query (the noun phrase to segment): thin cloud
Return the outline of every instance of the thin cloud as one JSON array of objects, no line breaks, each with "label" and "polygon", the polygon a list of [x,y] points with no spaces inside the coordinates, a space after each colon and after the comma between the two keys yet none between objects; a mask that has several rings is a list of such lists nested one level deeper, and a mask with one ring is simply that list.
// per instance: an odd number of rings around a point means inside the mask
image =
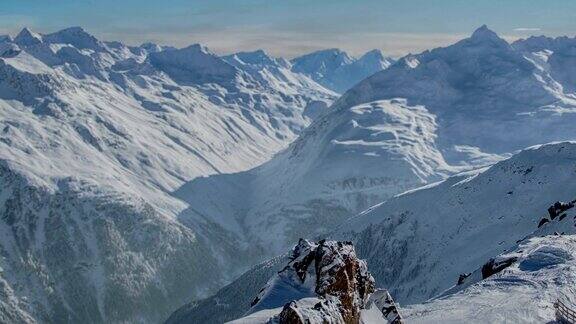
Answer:
[{"label": "thin cloud", "polygon": [[121,40],[133,44],[137,44],[147,41],[157,42],[166,45],[173,45],[181,47],[194,43],[201,43],[219,54],[228,54],[233,52],[263,49],[272,55],[290,58],[316,50],[331,48],[340,48],[354,55],[360,55],[367,51],[377,48],[383,50],[386,55],[398,57],[410,53],[417,53],[427,49],[448,45],[468,36],[464,34],[453,34],[431,33],[427,34],[375,32],[363,33],[334,33],[312,32],[305,33],[292,31],[267,30],[266,28],[223,28],[210,30],[179,32],[175,30],[171,31],[159,31],[137,32],[127,30],[101,33],[95,33],[107,40]]},{"label": "thin cloud", "polygon": [[515,28],[514,31],[523,32],[524,32],[541,31],[541,28],[537,28],[523,27],[518,27],[520,28]]}]

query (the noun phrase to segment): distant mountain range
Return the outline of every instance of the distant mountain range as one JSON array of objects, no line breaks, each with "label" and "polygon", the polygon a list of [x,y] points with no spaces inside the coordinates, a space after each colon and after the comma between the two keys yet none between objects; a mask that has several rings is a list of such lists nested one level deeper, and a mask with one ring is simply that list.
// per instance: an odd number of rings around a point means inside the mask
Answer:
[{"label": "distant mountain range", "polygon": [[373,50],[366,53],[359,58],[355,58],[338,49],[326,49],[295,58],[291,61],[293,65],[292,71],[306,75],[325,87],[339,93],[343,93],[354,86],[355,84],[377,72],[386,69],[396,61],[393,58],[387,57],[379,50]]}]

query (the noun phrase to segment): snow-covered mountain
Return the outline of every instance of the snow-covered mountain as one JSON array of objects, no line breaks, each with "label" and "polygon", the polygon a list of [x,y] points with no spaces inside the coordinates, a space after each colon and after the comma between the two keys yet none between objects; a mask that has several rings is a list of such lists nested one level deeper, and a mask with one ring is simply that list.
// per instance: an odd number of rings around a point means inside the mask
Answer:
[{"label": "snow-covered mountain", "polygon": [[[353,87],[329,108],[336,95],[313,80],[317,76],[355,64],[371,69],[381,61],[379,53],[368,53],[363,63],[340,54],[323,64],[321,58],[294,62],[273,58],[261,51],[218,57],[200,44],[179,49],[149,44],[135,47],[116,42],[103,42],[77,27],[45,35],[25,29],[14,38],[0,37],[0,256],[0,313],[11,322],[158,322],[182,304],[214,291],[250,266],[285,251],[297,238],[323,235],[362,210],[402,192],[433,182],[458,172],[490,164],[527,145],[573,138],[576,101],[572,79],[560,71],[562,64],[570,64],[568,47],[511,46],[484,26],[470,37],[454,45],[406,57]],[[376,265],[375,279],[405,302],[420,301],[448,287],[452,275],[475,269],[488,258],[498,254],[500,246],[486,243],[485,254],[472,254],[443,277],[424,279],[412,259],[401,265],[412,269],[394,281],[378,260],[396,256],[397,249],[377,250],[380,243],[416,248],[428,242],[419,218],[411,216],[392,233],[386,222],[397,219],[390,214],[371,227],[364,216],[350,221],[338,235],[355,237],[360,254]],[[385,205],[399,209],[374,209],[378,215],[413,208],[421,215],[435,211],[409,198],[443,189],[442,196],[427,197],[449,205],[460,195],[462,175],[434,187],[389,200]],[[519,200],[519,212],[528,213],[564,196],[544,185],[530,189]],[[556,174],[526,167],[520,173],[544,184]],[[490,221],[486,228],[474,223],[477,233],[496,228],[493,239],[511,243],[511,237]],[[490,204],[474,196],[466,196],[478,210],[469,221],[478,221]],[[534,224],[503,217],[512,228],[527,235]],[[560,155],[551,158],[568,178],[572,157]],[[512,195],[521,185],[514,172],[503,172],[497,176],[512,183]],[[476,235],[461,228],[452,233],[454,222],[446,225],[446,234]],[[560,53],[554,65],[539,52],[553,51]],[[479,184],[478,190],[489,190],[488,199],[502,188]],[[322,69],[320,74],[298,72],[297,66]],[[553,155],[558,145],[530,151]],[[387,234],[392,242],[372,234],[367,227]],[[264,271],[254,270],[247,279],[276,268],[275,262]],[[415,254],[428,264],[436,251],[427,255]],[[461,207],[445,211],[462,218]],[[430,243],[448,249],[436,236]],[[507,202],[495,199],[494,210]],[[476,178],[496,172],[495,166]],[[466,235],[451,243],[461,245]]]},{"label": "snow-covered mountain", "polygon": [[[402,192],[462,171],[474,169],[494,163],[527,146],[545,142],[575,138],[575,96],[568,79],[557,79],[541,61],[534,60],[531,53],[511,46],[484,25],[467,38],[453,45],[405,57],[387,69],[373,75],[346,92],[325,114],[321,116],[288,148],[261,166],[247,172],[223,176],[215,176],[191,182],[178,193],[190,201],[202,201],[200,213],[210,221],[236,220],[230,229],[254,243],[251,248],[260,250],[261,256],[281,253],[291,242],[299,238],[322,235],[351,215]],[[569,183],[573,169],[574,143],[551,145],[525,151],[488,169],[460,175],[433,186],[388,200],[379,207],[340,226],[334,238],[354,241],[361,257],[367,258],[379,286],[388,288],[401,303],[417,303],[432,297],[451,287],[462,273],[472,271],[503,251],[515,248],[516,241],[533,233],[549,205],[558,200],[572,200],[572,191]],[[222,300],[225,289],[206,303]],[[191,307],[190,312],[203,313],[202,309]],[[245,303],[235,294],[237,303]],[[229,306],[221,306],[224,313]]]},{"label": "snow-covered mountain", "polygon": [[[304,113],[308,106],[333,100],[336,95],[305,76],[294,73],[285,67],[260,69],[230,64],[199,45],[178,49],[148,44],[135,48],[118,42],[102,42],[77,26],[43,36],[24,28],[14,39],[4,36],[0,42],[0,220],[0,279],[3,283],[0,298],[0,313],[11,321],[34,322],[157,322],[186,301],[215,289],[250,265],[236,258],[240,245],[220,224],[195,222],[195,218],[180,219],[181,212],[193,215],[193,208],[173,194],[182,184],[201,176],[247,170],[265,161],[295,138],[312,120]],[[262,64],[270,64],[267,59],[260,57]]]},{"label": "snow-covered mountain", "polygon": [[[473,317],[480,312],[487,318],[496,320],[501,315],[510,318],[551,318],[551,306],[560,293],[566,293],[575,278],[569,272],[574,265],[570,256],[576,230],[575,186],[576,142],[563,142],[529,148],[490,167],[453,176],[443,181],[399,195],[369,209],[344,223],[328,237],[353,241],[359,257],[365,259],[378,287],[386,288],[400,305],[400,312],[408,321],[433,322],[444,318],[457,322],[461,315],[473,322],[479,320]],[[278,258],[255,268],[213,296],[186,309],[188,318],[202,318],[207,321],[220,322],[227,319],[224,314],[239,317],[249,310],[256,286],[264,283],[267,278],[280,268],[284,258]],[[511,260],[510,256],[516,257],[509,267],[483,281],[483,269],[495,257],[494,265],[504,260]],[[535,306],[527,313],[517,308],[518,303],[530,303]],[[494,305],[494,300],[502,302],[496,313],[481,305]],[[420,304],[435,297],[431,303]],[[548,238],[539,238],[547,235],[554,235]],[[462,283],[457,285],[462,274]]]},{"label": "snow-covered mountain", "polygon": [[343,51],[338,49],[327,49],[318,51],[295,58],[291,61],[293,65],[291,70],[307,75],[317,82],[330,89],[339,93],[343,93],[360,81],[373,74],[387,68],[394,63],[394,59],[384,56],[380,50],[373,50],[366,53],[359,58],[352,57]]},{"label": "snow-covered mountain", "polygon": [[348,217],[401,192],[443,179],[451,174],[491,164],[522,148],[539,143],[574,138],[576,131],[571,125],[576,121],[574,93],[569,92],[540,65],[483,26],[467,38],[451,46],[405,57],[387,69],[368,78],[347,92],[309,127],[286,149],[264,164],[247,172],[197,179],[180,188],[178,194],[183,200],[201,202],[196,210],[209,222],[221,223],[271,257],[282,252],[295,240],[324,233]]},{"label": "snow-covered mountain", "polygon": [[570,82],[556,79],[539,61],[532,60],[522,52],[517,50],[484,26],[474,32],[472,36],[451,46],[405,57],[385,71],[376,74],[360,83],[339,100],[334,107],[344,109],[363,103],[386,99],[405,98],[413,105],[424,105],[427,111],[437,117],[439,131],[436,141],[448,162],[457,164],[474,157],[467,156],[472,147],[478,153],[501,154],[532,145],[557,140],[568,140],[574,136],[570,131],[575,103],[575,94],[570,90]]},{"label": "snow-covered mountain", "polygon": [[576,93],[576,38],[562,37],[553,38],[542,36],[537,37],[531,37],[527,39],[518,40],[512,44],[515,48],[526,53],[529,58],[536,62],[552,76],[556,81],[557,79],[565,92]]}]

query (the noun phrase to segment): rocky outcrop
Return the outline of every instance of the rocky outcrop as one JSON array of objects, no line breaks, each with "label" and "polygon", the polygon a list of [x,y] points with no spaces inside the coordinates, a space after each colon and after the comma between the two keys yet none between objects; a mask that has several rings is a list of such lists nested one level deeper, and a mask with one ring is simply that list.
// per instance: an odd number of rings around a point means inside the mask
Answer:
[{"label": "rocky outcrop", "polygon": [[294,324],[315,323],[326,323],[333,324],[345,322],[341,312],[341,305],[338,300],[330,299],[321,299],[312,306],[307,303],[300,301],[292,301],[286,304],[278,317],[278,323]]},{"label": "rocky outcrop", "polygon": [[[288,265],[262,289],[259,295],[252,304],[254,310],[277,307],[273,302],[286,297],[286,294],[279,297],[278,290],[290,291],[289,300],[285,300],[283,309],[276,319],[281,323],[359,323],[362,309],[366,306],[370,294],[374,292],[374,279],[368,271],[365,261],[358,259],[354,248],[351,242],[343,242],[322,240],[316,243],[301,238],[299,242],[294,248]],[[294,289],[300,293],[294,294]]]},{"label": "rocky outcrop", "polygon": [[335,296],[340,303],[340,310],[344,320],[347,323],[356,323],[359,321],[360,309],[364,307],[369,294],[374,291],[374,280],[370,273],[368,272],[366,262],[357,258],[352,242],[320,241],[315,253],[316,277],[316,293],[321,297]]},{"label": "rocky outcrop", "polygon": [[495,274],[500,272],[513,264],[517,261],[517,257],[512,257],[499,260],[492,258],[486,263],[482,266],[481,271],[482,275],[482,279],[485,279]]},{"label": "rocky outcrop", "polygon": [[573,208],[574,206],[575,201],[567,202],[569,203],[557,201],[553,205],[548,208],[548,212],[552,220],[556,218],[556,217],[560,215],[567,210]]}]

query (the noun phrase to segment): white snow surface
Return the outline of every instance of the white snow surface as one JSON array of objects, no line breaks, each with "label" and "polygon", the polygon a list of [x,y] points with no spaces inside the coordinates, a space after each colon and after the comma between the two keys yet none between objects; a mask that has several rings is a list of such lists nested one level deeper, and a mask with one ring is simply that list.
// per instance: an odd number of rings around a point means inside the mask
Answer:
[{"label": "white snow surface", "polygon": [[[157,322],[186,301],[216,288],[251,265],[252,258],[234,260],[235,251],[252,254],[219,224],[206,223],[199,217],[179,218],[184,211],[189,217],[195,210],[173,193],[188,181],[208,175],[243,171],[262,163],[291,142],[312,120],[304,111],[309,104],[330,103],[337,95],[305,76],[291,72],[286,62],[263,55],[248,65],[234,66],[198,44],[179,49],[148,44],[138,47],[130,47],[118,42],[101,42],[81,28],[74,27],[43,36],[25,28],[16,38],[2,38],[0,45],[0,176],[3,180],[0,190],[2,220],[0,228],[1,279],[8,283],[4,294],[11,319],[59,322]],[[77,299],[75,290],[83,293],[85,299]],[[61,273],[74,273],[64,279]]]},{"label": "white snow surface", "polygon": [[452,177],[440,183],[402,194],[372,208],[342,224],[333,236],[337,239],[351,239],[355,244],[358,255],[366,260],[378,286],[387,287],[395,300],[403,304],[419,303],[438,295],[455,284],[460,274],[473,271],[498,254],[516,249],[518,243],[530,237],[555,233],[574,233],[576,229],[574,218],[576,211],[571,208],[564,219],[557,218],[539,228],[538,225],[542,218],[547,217],[547,208],[557,201],[572,201],[576,195],[576,187],[572,181],[576,171],[576,142],[563,142],[529,148],[489,168]]},{"label": "white snow surface", "polygon": [[556,321],[554,303],[559,299],[570,307],[574,307],[576,298],[576,235],[551,236],[533,238],[519,246],[518,250],[506,254],[501,257],[517,257],[518,259],[513,265],[501,272],[473,285],[458,293],[445,297],[432,300],[422,304],[408,306],[401,311],[407,323],[550,323]]}]

